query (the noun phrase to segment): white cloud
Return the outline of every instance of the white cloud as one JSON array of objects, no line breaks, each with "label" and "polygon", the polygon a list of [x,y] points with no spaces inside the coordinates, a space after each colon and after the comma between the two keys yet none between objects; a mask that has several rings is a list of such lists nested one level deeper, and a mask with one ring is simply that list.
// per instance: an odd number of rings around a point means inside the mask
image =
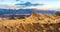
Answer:
[{"label": "white cloud", "polygon": [[59,9],[60,7],[60,1],[55,1],[57,2],[49,2],[47,3],[46,1],[45,5],[41,6],[37,6],[36,8],[40,8],[51,9]]},{"label": "white cloud", "polygon": [[[23,9],[30,8],[37,8],[35,9],[39,8],[40,10],[40,8],[47,9],[59,9],[60,7],[60,0],[56,1],[58,0],[53,1],[55,0],[44,0],[38,1],[36,0],[36,3],[37,1],[40,5],[41,3],[45,5],[41,6],[30,6],[26,7],[15,5],[17,3],[13,1],[15,0],[12,1],[12,0],[7,1],[9,0],[6,1],[9,3],[4,2],[0,2],[0,8],[4,8],[7,9],[5,8],[10,9],[8,8],[13,9],[18,9],[25,8]],[[8,2],[11,1],[13,2]],[[32,3],[33,3],[33,2],[32,1]]]}]

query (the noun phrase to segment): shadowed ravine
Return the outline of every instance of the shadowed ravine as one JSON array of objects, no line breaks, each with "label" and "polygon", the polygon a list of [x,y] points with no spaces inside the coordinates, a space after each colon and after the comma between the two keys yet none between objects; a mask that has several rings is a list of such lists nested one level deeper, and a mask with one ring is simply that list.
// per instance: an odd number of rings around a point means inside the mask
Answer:
[{"label": "shadowed ravine", "polygon": [[10,19],[12,20],[6,19],[1,19],[0,22],[0,32],[60,32],[60,16],[58,16],[54,14],[38,14],[34,12],[32,12],[30,16],[24,19],[14,19],[16,20]]}]

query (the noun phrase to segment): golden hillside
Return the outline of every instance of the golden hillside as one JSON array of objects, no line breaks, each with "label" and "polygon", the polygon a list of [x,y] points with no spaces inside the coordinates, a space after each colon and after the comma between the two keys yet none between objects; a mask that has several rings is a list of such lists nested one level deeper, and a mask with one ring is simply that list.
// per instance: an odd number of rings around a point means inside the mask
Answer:
[{"label": "golden hillside", "polygon": [[11,19],[11,20],[4,18],[5,19],[0,19],[0,32],[60,32],[60,16],[58,16],[54,14],[38,14],[34,12],[32,12],[30,16],[24,19],[14,19],[16,20]]}]

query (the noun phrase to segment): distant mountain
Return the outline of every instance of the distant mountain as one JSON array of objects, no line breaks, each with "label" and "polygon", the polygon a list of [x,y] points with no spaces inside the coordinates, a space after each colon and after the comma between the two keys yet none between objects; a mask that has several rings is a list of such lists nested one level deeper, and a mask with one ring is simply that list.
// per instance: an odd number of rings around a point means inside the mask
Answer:
[{"label": "distant mountain", "polygon": [[57,12],[54,10],[50,11],[52,10],[43,10],[31,9],[21,9],[17,10],[9,9],[0,9],[0,15],[5,14],[31,14],[32,11],[39,13],[50,14],[55,14]]}]

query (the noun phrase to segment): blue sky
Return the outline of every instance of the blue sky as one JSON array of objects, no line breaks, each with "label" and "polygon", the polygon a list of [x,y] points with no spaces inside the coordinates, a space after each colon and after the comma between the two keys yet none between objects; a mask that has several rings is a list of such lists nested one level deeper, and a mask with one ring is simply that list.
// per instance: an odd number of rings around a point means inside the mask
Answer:
[{"label": "blue sky", "polygon": [[10,9],[20,8],[21,6],[14,5],[19,3],[21,4],[22,3],[29,2],[34,3],[45,4],[41,6],[37,6],[25,7],[26,8],[30,8],[43,9],[60,9],[60,0],[0,0],[0,5],[1,3],[0,8],[12,8]]}]

